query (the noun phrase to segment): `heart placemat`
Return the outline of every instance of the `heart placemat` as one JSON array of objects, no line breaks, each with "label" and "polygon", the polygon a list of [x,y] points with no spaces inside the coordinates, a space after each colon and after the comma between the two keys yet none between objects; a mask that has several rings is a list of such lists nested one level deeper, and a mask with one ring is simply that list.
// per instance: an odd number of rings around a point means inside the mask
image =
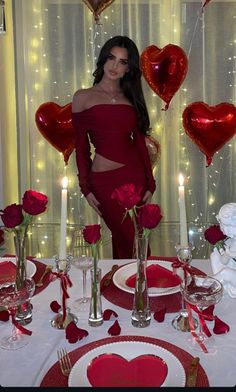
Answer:
[{"label": "heart placemat", "polygon": [[[71,361],[72,365],[74,365],[76,361],[89,351],[100,346],[111,343],[118,342],[133,341],[150,343],[162,347],[172,353],[181,363],[184,368],[186,374],[193,359],[193,356],[184,350],[173,344],[159,339],[149,337],[128,335],[126,336],[108,337],[85,345],[70,352],[69,354]],[[58,360],[53,365],[48,371],[43,378],[41,382],[40,387],[68,387],[68,378],[62,375],[60,368]],[[199,366],[196,383],[196,387],[209,387],[209,383],[208,378],[204,370],[199,363]]]},{"label": "heart placemat", "polygon": [[[133,306],[133,294],[122,290],[117,287],[113,282],[113,280],[111,280],[110,284],[101,292],[107,300],[115,305],[128,310],[132,310]],[[155,297],[149,297],[149,303],[151,311],[154,312],[159,310],[165,307],[167,313],[173,313],[178,312],[181,308],[181,296],[180,292],[179,292],[168,295],[164,295]],[[164,261],[169,262],[177,261],[177,258],[173,257],[154,257],[152,256],[148,259],[156,260],[160,260]],[[206,275],[206,274],[194,267],[192,267],[192,271],[196,274]],[[105,280],[108,274],[106,274],[101,281],[101,286],[103,285],[103,281]]]}]

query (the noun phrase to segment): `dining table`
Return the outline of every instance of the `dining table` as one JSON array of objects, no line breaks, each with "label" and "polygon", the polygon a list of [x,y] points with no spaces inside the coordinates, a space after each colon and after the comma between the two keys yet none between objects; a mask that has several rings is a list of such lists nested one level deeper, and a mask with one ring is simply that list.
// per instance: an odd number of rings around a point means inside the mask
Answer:
[{"label": "dining table", "polygon": [[[55,367],[58,362],[57,349],[66,348],[74,362],[82,355],[93,348],[112,340],[116,341],[151,342],[156,342],[161,346],[170,351],[186,364],[185,368],[190,365],[190,358],[199,357],[202,371],[198,386],[213,387],[236,387],[236,374],[235,370],[236,358],[236,299],[230,297],[225,291],[220,302],[215,305],[214,311],[218,318],[226,323],[230,328],[229,332],[215,335],[212,331],[214,322],[208,322],[208,326],[212,333],[217,348],[215,353],[206,353],[202,351],[195,351],[189,342],[192,333],[179,331],[173,327],[172,321],[179,311],[171,300],[168,306],[163,321],[157,321],[154,317],[154,311],[152,311],[150,325],[143,328],[133,326],[131,322],[132,304],[124,299],[126,294],[116,287],[114,296],[111,287],[107,287],[101,296],[103,312],[108,309],[116,312],[117,316],[104,321],[102,325],[94,327],[88,324],[89,304],[81,305],[81,309],[75,309],[73,304],[76,299],[82,296],[82,271],[71,264],[68,274],[73,285],[67,289],[69,296],[66,303],[70,310],[78,319],[77,327],[87,331],[88,335],[74,343],[70,343],[66,338],[65,330],[53,327],[51,321],[56,317],[50,305],[54,300],[61,304],[61,291],[59,279],[50,280],[45,276],[43,287],[36,289],[35,293],[31,300],[33,307],[33,313],[32,322],[26,326],[32,333],[27,345],[17,350],[8,350],[0,348],[0,386],[5,387],[67,387],[68,380],[60,374],[59,366]],[[97,265],[101,268],[103,279],[111,269],[114,264],[120,266],[136,261],[121,259],[100,259]],[[190,264],[202,273],[212,276],[211,264],[209,259],[193,259]],[[31,259],[37,267],[38,280],[46,265],[50,264],[55,266],[55,259]],[[13,328],[10,320],[6,322],[0,320],[0,339]],[[121,329],[119,336],[111,336],[108,331],[117,319]],[[90,271],[87,273],[87,288],[89,295],[91,290],[90,279]],[[150,297],[151,302],[156,300]]]}]

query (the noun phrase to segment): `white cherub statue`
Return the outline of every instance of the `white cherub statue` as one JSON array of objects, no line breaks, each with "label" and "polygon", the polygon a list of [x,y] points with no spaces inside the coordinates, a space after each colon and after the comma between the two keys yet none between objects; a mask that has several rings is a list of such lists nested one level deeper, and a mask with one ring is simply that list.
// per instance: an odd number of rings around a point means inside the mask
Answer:
[{"label": "white cherub statue", "polygon": [[221,281],[223,285],[225,290],[229,295],[231,297],[236,298],[236,203],[228,203],[223,205],[220,209],[218,214],[216,217],[219,223],[221,231],[227,236],[224,242],[224,248],[221,248],[219,252],[216,246],[210,256],[210,259],[213,272],[215,278]]}]

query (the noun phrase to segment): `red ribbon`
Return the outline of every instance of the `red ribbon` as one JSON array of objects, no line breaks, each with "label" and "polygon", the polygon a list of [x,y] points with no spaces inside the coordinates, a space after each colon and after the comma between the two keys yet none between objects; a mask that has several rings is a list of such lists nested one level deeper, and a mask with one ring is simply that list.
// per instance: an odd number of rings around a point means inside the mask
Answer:
[{"label": "red ribbon", "polygon": [[[188,312],[190,328],[191,333],[195,339],[201,347],[204,352],[208,352],[205,346],[202,342],[199,337],[194,330],[194,325],[192,315],[192,310],[194,310],[198,315],[201,326],[203,332],[206,336],[211,337],[212,335],[206,324],[205,320],[211,321],[215,320],[215,325],[213,329],[214,332],[219,334],[221,333],[225,333],[229,331],[229,326],[223,322],[224,321],[219,320],[217,316],[213,315],[214,306],[210,306],[202,311],[199,310],[195,305],[191,305],[187,302],[186,307]],[[216,320],[218,324],[216,328]]]},{"label": "red ribbon", "polygon": [[23,327],[20,323],[16,321],[15,317],[16,313],[16,310],[14,309],[9,309],[10,314],[12,319],[12,324],[19,330],[23,333],[29,335],[33,334],[31,333],[33,332]]},{"label": "red ribbon", "polygon": [[192,270],[191,266],[188,265],[187,262],[183,262],[179,260],[178,261],[174,261],[172,264],[172,268],[174,269],[178,268],[182,268],[184,272],[185,276],[187,271],[188,272],[191,274]]},{"label": "red ribbon", "polygon": [[68,273],[60,272],[61,273],[53,272],[52,272],[53,275],[60,279],[60,284],[62,292],[62,307],[63,313],[62,320],[64,323],[66,316],[66,299],[70,298],[68,293],[67,291],[67,287],[72,287],[72,283],[69,277],[70,276],[66,274]]},{"label": "red ribbon", "polygon": [[191,307],[193,306],[188,303],[186,303],[186,308],[188,312],[189,322],[190,327],[190,331],[193,337],[199,345],[203,351],[203,352],[208,353],[208,351],[206,347],[197,334],[194,329],[194,324],[193,320]]}]

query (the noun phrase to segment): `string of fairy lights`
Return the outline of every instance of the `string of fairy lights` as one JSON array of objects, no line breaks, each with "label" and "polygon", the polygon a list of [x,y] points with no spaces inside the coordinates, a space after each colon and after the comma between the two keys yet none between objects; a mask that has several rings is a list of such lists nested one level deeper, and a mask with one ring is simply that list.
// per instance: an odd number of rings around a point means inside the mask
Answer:
[{"label": "string of fairy lights", "polygon": [[[30,80],[27,84],[25,96],[25,109],[29,117],[29,125],[32,139],[30,146],[32,154],[31,169],[32,185],[49,196],[55,205],[60,205],[60,192],[61,180],[64,175],[64,168],[63,155],[47,142],[37,130],[34,120],[34,114],[41,103],[52,101],[62,106],[72,101],[73,92],[80,88],[88,88],[92,83],[93,79],[92,75],[100,48],[107,39],[117,34],[127,34],[131,31],[135,31],[132,21],[132,13],[139,7],[131,8],[132,2],[128,2],[126,10],[129,14],[125,23],[124,18],[124,9],[126,2],[116,0],[101,14],[101,24],[96,24],[91,12],[82,1],[73,1],[64,3],[60,1],[52,3],[44,1],[33,0],[22,5],[27,23],[29,35],[24,40],[25,68]],[[178,154],[178,170],[184,174],[186,182],[186,195],[189,219],[189,232],[190,238],[197,234],[199,238],[199,249],[204,247],[203,234],[207,220],[214,222],[217,212],[214,208],[218,190],[222,166],[226,158],[236,151],[236,144],[233,138],[224,148],[215,154],[212,165],[206,169],[207,185],[207,205],[204,211],[200,209],[194,188],[195,180],[192,175],[193,169],[191,157],[192,151],[192,142],[187,137],[182,124],[182,112],[191,101],[191,90],[188,83],[184,82],[171,103],[172,108],[163,113],[161,109],[164,105],[160,98],[144,84],[152,128],[152,135],[160,142],[162,150],[162,141],[164,132],[175,132],[174,142],[178,140],[179,149]],[[149,4],[149,41],[146,45],[153,44],[162,48],[170,42],[181,46],[181,33],[184,26],[181,21],[183,9],[177,2],[157,0]],[[91,210],[86,207],[86,203],[78,187],[77,172],[72,154],[66,170],[69,182],[68,229],[79,223],[91,222],[96,218]],[[41,229],[37,247],[38,251],[37,256],[46,255],[50,246],[50,239],[54,226],[59,224],[60,208],[54,216],[49,209],[48,213],[44,217],[38,216],[36,225]],[[236,51],[236,30],[234,35],[228,43],[230,55],[227,59],[227,76],[225,82],[229,91],[229,102],[236,104],[236,81],[235,77]],[[204,15],[199,15],[199,9],[192,24],[191,37],[186,50],[190,58],[194,52],[196,43],[196,36],[194,32],[198,33],[203,30]],[[64,48],[68,45],[67,39],[79,40],[83,41],[84,57],[78,61],[78,54],[73,52],[69,62]],[[166,129],[165,122],[175,104],[178,109],[178,118],[170,121],[174,128],[170,130]],[[168,170],[163,167],[162,157],[154,169],[154,174],[162,183],[165,179],[160,177]],[[158,11],[160,28],[155,31],[156,22],[151,17]],[[142,37],[138,33],[135,40],[142,51]],[[69,7],[72,7],[70,13],[71,20],[65,19]],[[70,230],[68,233],[67,245],[70,246],[71,240]],[[78,28],[77,16],[82,23]],[[232,15],[232,22],[235,22],[236,15]],[[205,63],[205,53],[203,49],[203,63]],[[201,159],[204,165],[204,157],[200,154]],[[178,223],[178,213],[176,213],[176,223]],[[199,100],[203,100],[207,98],[202,96]],[[159,202],[160,195],[155,196]],[[68,32],[68,38],[63,35]],[[69,45],[74,50],[73,45]]]}]

